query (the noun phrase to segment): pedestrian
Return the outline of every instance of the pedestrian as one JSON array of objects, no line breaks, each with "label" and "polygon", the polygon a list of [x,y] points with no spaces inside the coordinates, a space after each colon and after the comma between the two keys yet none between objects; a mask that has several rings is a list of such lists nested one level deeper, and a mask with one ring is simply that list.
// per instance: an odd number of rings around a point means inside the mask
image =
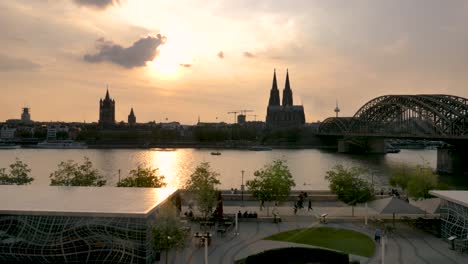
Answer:
[{"label": "pedestrian", "polygon": [[380,243],[381,235],[381,231],[378,227],[375,231],[375,235],[374,238],[375,236],[375,241]]},{"label": "pedestrian", "polygon": [[260,211],[261,209],[261,212],[264,207],[264,200],[261,200]]},{"label": "pedestrian", "polygon": [[311,199],[309,199],[308,204],[308,211],[313,210],[312,207],[312,203]]}]

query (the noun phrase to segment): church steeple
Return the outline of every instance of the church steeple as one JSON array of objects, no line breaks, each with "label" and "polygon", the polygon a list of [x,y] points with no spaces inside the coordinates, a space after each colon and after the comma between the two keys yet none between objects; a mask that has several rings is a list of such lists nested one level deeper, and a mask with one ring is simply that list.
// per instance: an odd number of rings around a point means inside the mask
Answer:
[{"label": "church steeple", "polygon": [[283,95],[282,104],[284,106],[292,106],[293,104],[293,98],[292,91],[290,87],[289,76],[288,69],[287,72],[286,78],[285,87],[283,91]]},{"label": "church steeple", "polygon": [[132,126],[136,124],[136,117],[133,110],[133,108],[132,106],[130,114],[128,116],[128,124]]},{"label": "church steeple", "polygon": [[280,104],[279,89],[278,91],[276,76],[276,71],[274,68],[274,73],[272,87],[270,93],[269,104],[267,105],[272,106],[279,106]]},{"label": "church steeple", "polygon": [[107,85],[106,88],[106,93],[105,100],[110,100],[109,92],[108,87]]},{"label": "church steeple", "polygon": [[114,125],[115,123],[115,102],[112,98],[111,100],[109,93],[108,86],[106,86],[106,94],[104,100],[100,98],[99,107],[100,111],[99,112],[99,119],[98,123],[103,127],[110,127]]}]

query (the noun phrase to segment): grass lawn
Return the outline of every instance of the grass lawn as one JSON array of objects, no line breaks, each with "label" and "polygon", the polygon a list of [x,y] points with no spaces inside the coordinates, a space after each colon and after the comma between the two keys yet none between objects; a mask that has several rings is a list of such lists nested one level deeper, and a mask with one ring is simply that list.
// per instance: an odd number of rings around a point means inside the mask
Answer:
[{"label": "grass lawn", "polygon": [[271,240],[290,242],[305,244],[341,251],[346,253],[368,257],[373,256],[375,245],[372,239],[361,233],[350,230],[325,227],[316,227],[314,228],[309,228],[293,230],[276,234],[264,239]]}]

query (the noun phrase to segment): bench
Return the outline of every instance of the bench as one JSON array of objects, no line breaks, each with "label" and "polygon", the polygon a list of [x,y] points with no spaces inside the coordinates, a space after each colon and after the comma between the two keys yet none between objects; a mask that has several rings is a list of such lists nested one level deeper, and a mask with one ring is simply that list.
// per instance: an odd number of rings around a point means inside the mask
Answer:
[{"label": "bench", "polygon": [[329,215],[326,213],[324,213],[320,215],[320,217],[319,222],[322,223],[328,223],[326,221],[326,217]]}]

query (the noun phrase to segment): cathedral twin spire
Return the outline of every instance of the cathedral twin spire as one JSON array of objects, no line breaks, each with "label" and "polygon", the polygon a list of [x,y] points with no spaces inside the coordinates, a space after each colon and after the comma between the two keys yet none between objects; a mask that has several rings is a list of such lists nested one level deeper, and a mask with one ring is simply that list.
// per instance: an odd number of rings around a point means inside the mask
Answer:
[{"label": "cathedral twin spire", "polygon": [[[279,89],[278,91],[276,76],[276,70],[274,70],[273,82],[271,91],[270,93],[269,106],[279,106],[280,104]],[[288,69],[287,72],[286,78],[285,87],[283,91],[283,96],[282,105],[285,106],[292,106],[293,104],[293,100],[292,91],[290,87],[289,76]]]}]

